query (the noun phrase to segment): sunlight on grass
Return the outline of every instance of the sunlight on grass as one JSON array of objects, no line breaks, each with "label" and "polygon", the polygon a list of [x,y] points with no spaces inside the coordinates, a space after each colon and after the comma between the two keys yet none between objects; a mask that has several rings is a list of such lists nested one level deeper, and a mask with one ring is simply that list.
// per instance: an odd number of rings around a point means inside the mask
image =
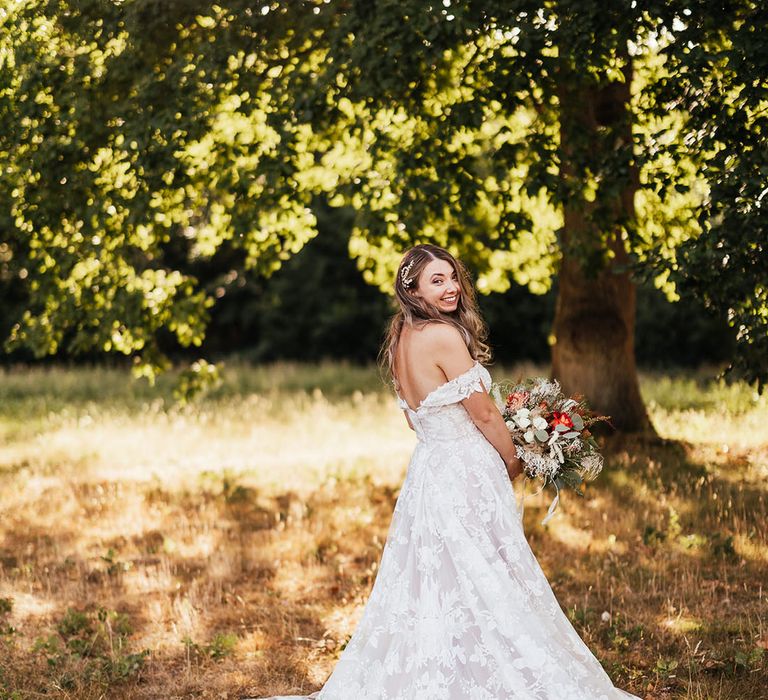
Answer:
[{"label": "sunlight on grass", "polygon": [[[102,369],[33,369],[0,373],[0,695],[17,686],[28,693],[90,700],[228,694],[308,693],[322,683],[355,628],[376,575],[391,516],[415,438],[375,369],[332,364],[251,367],[233,362],[223,367],[223,384],[196,405],[174,406],[169,375],[153,388],[131,381],[123,371]],[[697,375],[646,375],[641,381],[652,419],[667,444],[625,441],[611,448],[603,475],[586,487],[584,499],[566,493],[556,517],[544,528],[539,524],[551,497],[528,484],[524,525],[530,543],[575,626],[618,684],[648,698],[757,697],[755,690],[766,678],[766,612],[764,592],[768,547],[765,479],[768,475],[768,401],[743,385],[726,386]],[[540,367],[491,368],[496,379],[543,373]]]},{"label": "sunlight on grass", "polygon": [[664,437],[702,444],[714,444],[726,451],[764,446],[766,442],[765,420],[768,415],[768,392],[761,397],[754,388],[741,383],[728,384],[701,376],[670,376],[651,374],[642,376],[641,387],[655,426]]},{"label": "sunlight on grass", "polygon": [[692,618],[679,615],[672,618],[669,617],[661,619],[660,624],[670,630],[679,634],[683,634],[700,631],[704,624],[699,620]]}]

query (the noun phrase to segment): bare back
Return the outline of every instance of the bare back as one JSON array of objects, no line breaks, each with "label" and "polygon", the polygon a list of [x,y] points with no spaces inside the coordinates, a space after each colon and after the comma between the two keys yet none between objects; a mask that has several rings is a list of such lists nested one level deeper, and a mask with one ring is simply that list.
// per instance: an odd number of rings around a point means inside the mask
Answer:
[{"label": "bare back", "polygon": [[394,374],[399,394],[414,411],[432,391],[472,365],[473,361],[466,346],[455,328],[442,323],[429,323],[419,327],[404,327],[399,340],[395,356]]}]

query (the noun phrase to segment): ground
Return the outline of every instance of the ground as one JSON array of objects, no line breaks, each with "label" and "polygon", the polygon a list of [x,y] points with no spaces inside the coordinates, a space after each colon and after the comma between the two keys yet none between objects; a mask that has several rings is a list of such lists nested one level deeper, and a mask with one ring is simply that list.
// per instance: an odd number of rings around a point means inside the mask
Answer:
[{"label": "ground", "polygon": [[[393,509],[415,438],[374,369],[333,364],[250,367],[234,363],[224,367],[222,385],[198,403],[180,406],[171,399],[171,375],[152,388],[117,369],[13,369],[0,374],[0,700],[28,698],[237,698],[247,695],[308,693],[321,686],[353,631],[373,581]],[[569,492],[546,527],[540,523],[552,494],[527,497],[524,530],[569,619],[618,685],[642,697],[729,700],[768,698],[768,643],[766,478],[768,474],[768,400],[744,385],[727,386],[706,379],[707,373],[643,374],[642,389],[661,440],[613,439],[604,471],[581,498]],[[495,378],[514,378],[542,370],[534,367],[491,368]]]}]

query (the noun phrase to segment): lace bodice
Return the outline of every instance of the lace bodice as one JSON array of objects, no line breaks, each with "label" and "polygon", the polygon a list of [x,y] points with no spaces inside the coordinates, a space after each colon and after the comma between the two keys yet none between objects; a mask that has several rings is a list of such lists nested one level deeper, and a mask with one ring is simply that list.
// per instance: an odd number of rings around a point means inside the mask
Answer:
[{"label": "lace bodice", "polygon": [[500,455],[473,422],[461,402],[475,391],[490,390],[491,377],[478,361],[469,370],[436,388],[414,410],[398,395],[398,405],[407,411],[418,437],[396,504],[374,584],[357,628],[322,688],[308,696],[280,696],[285,700],[614,700],[640,700],[616,687],[565,616],[524,535],[512,486]]},{"label": "lace bodice", "polygon": [[402,409],[407,411],[419,441],[424,442],[432,440],[455,440],[462,439],[479,432],[466,410],[460,402],[476,391],[489,391],[491,386],[491,375],[483,365],[477,361],[470,369],[437,387],[428,394],[416,409],[412,409],[395,389],[398,404]]}]

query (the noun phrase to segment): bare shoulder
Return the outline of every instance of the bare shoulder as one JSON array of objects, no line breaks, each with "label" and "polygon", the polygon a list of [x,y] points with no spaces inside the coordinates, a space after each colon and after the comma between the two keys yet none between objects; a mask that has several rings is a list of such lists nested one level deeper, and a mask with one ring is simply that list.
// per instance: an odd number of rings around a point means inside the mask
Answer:
[{"label": "bare shoulder", "polygon": [[403,348],[404,358],[410,357],[411,362],[406,362],[403,367],[404,373],[398,376],[407,384],[410,371],[416,376],[417,394],[427,394],[430,388],[467,371],[474,363],[460,330],[451,324],[438,322],[429,322],[412,329],[405,340],[408,347]]},{"label": "bare shoulder", "polygon": [[436,322],[432,322],[425,325],[420,332],[422,338],[425,345],[438,350],[455,350],[466,349],[466,345],[461,333],[456,327],[447,323]]},{"label": "bare shoulder", "polygon": [[425,338],[424,349],[446,376],[449,380],[465,371],[475,363],[459,329],[452,325],[438,322],[429,324],[425,329],[429,335]]}]

